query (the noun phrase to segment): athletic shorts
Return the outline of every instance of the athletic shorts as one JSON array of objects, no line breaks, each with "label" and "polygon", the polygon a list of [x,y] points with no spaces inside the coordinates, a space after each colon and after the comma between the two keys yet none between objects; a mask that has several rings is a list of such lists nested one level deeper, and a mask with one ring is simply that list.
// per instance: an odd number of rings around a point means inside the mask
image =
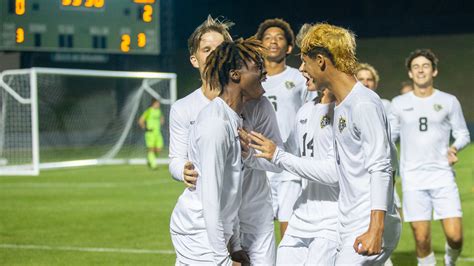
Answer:
[{"label": "athletic shorts", "polygon": [[271,180],[270,184],[271,186],[272,197],[274,214],[276,219],[281,222],[288,222],[293,212],[293,207],[301,192],[301,181],[292,180],[286,181],[277,181]]},{"label": "athletic shorts", "polygon": [[388,259],[393,252],[393,248],[388,249],[388,248],[382,250],[380,254],[369,256],[357,254],[352,246],[343,246],[337,252],[336,258],[335,265],[339,266],[344,266],[349,265],[353,266],[362,265],[371,265],[382,266]]},{"label": "athletic shorts", "polygon": [[273,229],[271,232],[257,234],[253,233],[241,233],[240,237],[242,249],[246,252],[250,259],[252,265],[274,265],[276,257],[275,237]]},{"label": "athletic shorts", "polygon": [[424,190],[404,191],[403,194],[403,207],[404,221],[408,222],[421,221],[439,220],[447,218],[462,217],[461,204],[457,185],[455,183],[448,186],[440,188]]},{"label": "athletic shorts", "polygon": [[285,234],[278,248],[277,255],[277,265],[330,265],[334,265],[337,252],[338,243],[334,241],[323,238],[315,237],[317,238],[303,238]]},{"label": "athletic shorts", "polygon": [[[190,235],[186,235],[171,233],[171,238],[176,254],[176,260],[175,265],[194,265],[198,264],[209,265],[215,265],[214,253],[210,247],[208,236],[206,232]],[[228,259],[224,265],[232,266],[232,262],[229,255]]]},{"label": "athletic shorts", "polygon": [[161,132],[156,132],[150,131],[145,133],[145,137],[146,147],[149,148],[155,148],[162,149],[164,145],[163,138]]}]

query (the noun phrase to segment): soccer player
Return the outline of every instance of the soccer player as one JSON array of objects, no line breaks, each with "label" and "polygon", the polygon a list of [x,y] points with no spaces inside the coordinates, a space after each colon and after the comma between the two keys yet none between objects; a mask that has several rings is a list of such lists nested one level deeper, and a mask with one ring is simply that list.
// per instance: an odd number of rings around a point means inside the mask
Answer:
[{"label": "soccer player", "polygon": [[327,88],[336,98],[333,128],[334,146],[340,191],[338,203],[339,212],[338,216],[341,245],[336,258],[335,265],[361,265],[380,264],[385,262],[397,245],[401,229],[400,220],[393,202],[393,185],[392,166],[393,146],[390,140],[390,129],[381,100],[376,93],[365,87],[353,77],[357,63],[355,55],[355,39],[354,34],[343,28],[320,22],[311,28],[302,41],[302,64],[301,69],[312,77],[319,88]]},{"label": "soccer player", "polygon": [[[294,34],[290,26],[286,21],[277,18],[275,19],[267,19],[260,24],[255,35],[263,44],[268,50],[265,59],[265,66],[267,73],[267,79],[263,84],[265,91],[265,95],[272,103],[277,116],[278,124],[283,142],[286,141],[294,124],[297,111],[302,106],[305,101],[307,96],[307,92],[304,78],[298,70],[286,65],[286,57],[291,54],[294,46]],[[266,172],[270,182],[272,191],[273,205],[275,217],[280,221],[280,230],[281,236],[283,236],[292,213],[294,204],[300,193],[301,189],[301,179],[287,171],[277,174]]]},{"label": "soccer player", "polygon": [[145,140],[148,151],[147,154],[147,161],[150,168],[156,169],[156,155],[161,152],[164,144],[162,135],[161,131],[161,127],[165,121],[160,108],[160,103],[158,99],[153,99],[151,105],[140,117],[138,121],[139,126],[146,131],[145,136]]},{"label": "soccer player", "polygon": [[[194,92],[173,104],[170,113],[170,171],[176,180],[183,181],[188,187],[193,188],[199,173],[194,169],[194,165],[188,160],[187,151],[189,130],[194,123],[198,113],[212,100],[218,95],[210,89],[204,78],[204,65],[207,55],[225,40],[232,40],[227,29],[231,26],[231,22],[221,22],[209,17],[206,21],[195,30],[188,40],[189,49],[193,66],[199,70],[202,82],[202,86]],[[232,247],[234,252],[233,256],[239,256],[239,250],[243,249],[248,255],[253,263],[262,264],[273,264],[275,260],[275,247],[273,215],[270,190],[263,170],[282,171],[271,165],[261,165],[258,160],[252,160],[252,156],[248,156],[249,159],[245,160],[242,201],[239,212],[240,226],[240,246],[236,246],[239,241]],[[275,113],[271,104],[266,97],[262,97],[258,100],[250,101],[244,105],[242,113],[244,118],[243,125],[249,130],[257,130],[267,135],[280,146],[282,142],[278,128]]]},{"label": "soccer player", "polygon": [[209,89],[204,77],[204,69],[207,56],[218,46],[224,41],[231,41],[232,39],[228,31],[229,28],[234,24],[230,22],[220,21],[209,16],[200,26],[198,26],[188,39],[188,48],[190,55],[190,61],[194,68],[198,69],[201,77],[202,86],[187,96],[177,101],[171,106],[170,115],[170,138],[169,157],[170,159],[169,170],[173,178],[178,181],[183,181],[188,187],[192,187],[195,181],[196,183],[197,171],[193,170],[192,162],[189,162],[187,153],[188,147],[188,137],[190,128],[195,122],[197,116],[202,109],[209,104],[209,102],[217,96],[217,92]]},{"label": "soccer player", "polygon": [[[412,52],[405,61],[409,76],[413,82],[414,90],[393,99],[391,117],[392,137],[395,141],[400,136],[401,146],[401,162],[400,167],[402,180],[404,220],[410,223],[415,239],[418,265],[436,265],[436,259],[431,247],[431,219],[440,220],[446,239],[444,261],[446,265],[454,265],[461,251],[463,242],[462,227],[462,214],[459,194],[452,166],[458,160],[457,153],[470,142],[470,138],[459,102],[455,96],[441,91],[433,87],[434,78],[438,75],[438,59],[432,51],[427,49],[419,49]],[[449,146],[451,130],[455,141]]]},{"label": "soccer player", "polygon": [[193,163],[200,175],[194,189],[186,189],[178,200],[172,215],[170,226],[172,239],[177,255],[177,265],[201,264],[216,265],[233,265],[227,246],[232,235],[234,226],[241,201],[242,183],[241,171],[242,167],[241,148],[237,129],[242,127],[242,120],[240,116],[243,104],[242,98],[251,99],[259,99],[264,93],[261,82],[265,75],[261,53],[263,47],[259,41],[255,39],[239,40],[232,42],[224,42],[209,54],[204,72],[207,83],[212,91],[218,91],[218,96],[202,109],[189,133],[189,158]]},{"label": "soccer player", "polygon": [[[379,77],[378,73],[375,68],[371,65],[367,63],[360,63],[357,68],[355,72],[356,74],[356,78],[366,87],[374,91],[376,91],[380,80],[380,75]],[[386,99],[381,99],[382,102],[387,116],[390,112],[390,101]]]}]

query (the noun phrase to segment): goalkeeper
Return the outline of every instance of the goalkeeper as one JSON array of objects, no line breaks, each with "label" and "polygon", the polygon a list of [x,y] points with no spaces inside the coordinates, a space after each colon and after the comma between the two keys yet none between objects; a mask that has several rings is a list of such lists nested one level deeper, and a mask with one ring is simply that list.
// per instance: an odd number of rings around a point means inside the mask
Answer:
[{"label": "goalkeeper", "polygon": [[158,99],[153,99],[150,107],[145,110],[145,111],[141,116],[138,121],[139,126],[143,129],[146,130],[145,135],[145,140],[147,148],[147,158],[148,164],[152,169],[156,169],[156,155],[161,152],[164,144],[162,135],[161,130],[161,125],[163,125],[165,121],[160,108],[160,103]]}]

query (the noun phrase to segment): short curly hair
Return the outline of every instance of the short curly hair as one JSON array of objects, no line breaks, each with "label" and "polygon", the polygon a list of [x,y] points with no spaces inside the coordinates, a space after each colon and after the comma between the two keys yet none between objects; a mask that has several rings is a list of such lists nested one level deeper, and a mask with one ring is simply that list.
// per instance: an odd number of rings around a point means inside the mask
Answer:
[{"label": "short curly hair", "polygon": [[415,51],[411,52],[405,61],[405,64],[408,70],[411,70],[411,64],[414,59],[420,56],[422,56],[428,59],[432,64],[433,70],[436,70],[438,65],[439,60],[438,59],[434,53],[429,49],[416,49]]},{"label": "short curly hair", "polygon": [[380,80],[380,78],[376,69],[371,65],[367,63],[360,63],[356,69],[355,72],[356,75],[359,71],[364,70],[366,70],[370,72],[372,75],[374,79],[375,85],[376,88]]},{"label": "short curly hair", "polygon": [[190,55],[195,54],[199,47],[200,42],[203,35],[209,32],[215,32],[219,33],[224,37],[224,41],[232,41],[232,38],[229,32],[229,28],[235,24],[224,19],[220,20],[217,18],[213,19],[211,15],[208,15],[207,19],[200,25],[193,32],[188,39],[188,48]]},{"label": "short curly hair", "polygon": [[336,69],[347,74],[353,75],[357,66],[355,34],[347,29],[325,23],[318,23],[310,28],[308,32],[304,37],[301,44],[301,50],[302,54],[310,57],[311,58],[315,58],[318,53],[330,59]]},{"label": "short curly hair", "polygon": [[273,18],[275,19],[268,19],[262,22],[259,26],[255,35],[255,36],[258,40],[262,41],[264,33],[268,28],[275,27],[282,29],[285,35],[285,38],[288,44],[289,45],[294,46],[295,38],[294,32],[293,31],[288,23],[282,19],[278,18]]}]

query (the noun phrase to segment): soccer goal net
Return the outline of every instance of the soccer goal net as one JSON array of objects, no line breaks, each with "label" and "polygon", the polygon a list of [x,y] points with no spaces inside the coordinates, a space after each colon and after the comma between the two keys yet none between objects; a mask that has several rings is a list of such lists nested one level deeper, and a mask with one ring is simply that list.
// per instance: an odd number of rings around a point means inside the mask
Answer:
[{"label": "soccer goal net", "polygon": [[169,142],[168,119],[170,106],[177,98],[176,73],[129,72],[39,68],[17,70],[8,70],[0,73],[0,175],[37,175],[41,169],[106,164],[146,164],[146,150],[144,133],[137,122],[142,113],[149,107],[153,99],[158,99],[161,104],[160,109],[165,121],[161,128],[165,149],[157,156],[158,163],[167,163],[167,147]]}]

